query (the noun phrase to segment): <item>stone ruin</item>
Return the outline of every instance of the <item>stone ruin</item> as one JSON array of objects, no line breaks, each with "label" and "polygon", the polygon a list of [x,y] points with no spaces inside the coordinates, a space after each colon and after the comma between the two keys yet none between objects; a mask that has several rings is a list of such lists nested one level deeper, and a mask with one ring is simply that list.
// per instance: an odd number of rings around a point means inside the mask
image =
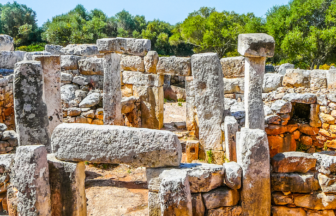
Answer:
[{"label": "stone ruin", "polygon": [[[125,164],[131,167],[146,167],[146,187],[148,191],[148,207],[145,215],[155,216],[162,215],[212,215],[335,215],[336,207],[336,136],[336,70],[300,70],[289,64],[281,65],[275,73],[266,73],[266,58],[274,56],[275,40],[267,34],[241,34],[238,40],[238,52],[243,56],[219,59],[216,53],[195,54],[189,58],[179,57],[159,57],[156,51],[151,51],[151,41],[144,39],[118,38],[99,39],[96,44],[69,45],[65,47],[46,44],[45,51],[29,53],[13,50],[10,36],[0,35],[0,87],[1,109],[0,122],[1,139],[0,154],[0,208],[10,215],[87,215],[86,180],[86,163],[109,164]],[[186,129],[195,139],[184,140],[164,127],[164,102],[165,94],[186,100]],[[182,90],[170,85],[171,81],[186,84]]]}]

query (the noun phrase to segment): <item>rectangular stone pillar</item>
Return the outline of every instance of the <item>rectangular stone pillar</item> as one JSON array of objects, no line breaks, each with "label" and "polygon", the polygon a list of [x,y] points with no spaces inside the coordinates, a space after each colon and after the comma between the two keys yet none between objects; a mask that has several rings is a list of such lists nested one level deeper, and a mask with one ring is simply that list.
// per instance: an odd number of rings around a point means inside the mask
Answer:
[{"label": "rectangular stone pillar", "polygon": [[104,56],[104,65],[103,63],[104,71],[104,88],[103,86],[104,94],[103,98],[104,118],[104,125],[123,125],[123,118],[121,112],[121,89],[120,66],[120,55],[113,53],[106,53]]},{"label": "rectangular stone pillar", "polygon": [[196,123],[194,109],[195,111],[195,97],[193,81],[193,77],[191,76],[187,76],[185,80],[186,99],[186,126],[188,131],[195,131]]},{"label": "rectangular stone pillar", "polygon": [[239,125],[236,119],[232,116],[226,116],[225,119],[224,123],[225,141],[225,155],[228,160],[231,161],[237,162],[236,142],[236,133],[237,133],[239,129]]},{"label": "rectangular stone pillar", "polygon": [[194,80],[195,94],[195,106],[197,110],[197,114],[199,126],[199,137],[200,143],[205,149],[218,150],[223,150],[222,144],[223,140],[223,134],[221,129],[221,125],[224,119],[224,111],[223,74],[219,58],[216,53],[205,53],[203,54],[196,54],[191,57],[192,72]]},{"label": "rectangular stone pillar", "polygon": [[331,70],[327,71],[326,75],[327,77],[327,83],[328,89],[336,89],[336,69],[329,69]]},{"label": "rectangular stone pillar", "polygon": [[46,146],[48,152],[51,152],[50,143],[50,139],[48,129],[48,124],[47,107],[43,100],[43,70],[40,62],[36,61],[22,61],[15,64],[14,77],[14,105],[15,113],[16,131],[19,136],[18,142],[19,146],[28,145],[42,145]]},{"label": "rectangular stone pillar", "polygon": [[239,164],[242,168],[242,179],[241,200],[241,204],[243,211],[242,216],[254,215],[255,216],[265,216],[271,214],[271,196],[270,173],[270,161],[268,141],[266,132],[259,129],[253,129],[243,128],[239,134],[237,158]]},{"label": "rectangular stone pillar", "polygon": [[62,105],[60,88],[61,84],[61,75],[60,56],[58,55],[45,56],[41,55],[34,55],[32,60],[40,61],[42,66],[43,72],[43,99],[47,107],[47,112],[49,123],[48,130],[50,135],[51,135],[56,126],[62,123],[63,119]]},{"label": "rectangular stone pillar", "polygon": [[13,186],[18,189],[17,200],[17,211],[18,215],[28,215],[51,216],[50,184],[49,186],[49,170],[47,158],[47,152],[45,146],[41,145],[36,145],[32,146],[21,146],[17,148],[16,153],[15,163],[13,171],[14,171]]},{"label": "rectangular stone pillar", "polygon": [[86,207],[85,184],[85,166],[84,162],[75,163],[60,161],[56,159],[54,154],[48,154],[47,158],[49,165],[49,174],[50,180],[51,196],[52,216],[58,216],[62,215],[73,216],[86,216]]}]

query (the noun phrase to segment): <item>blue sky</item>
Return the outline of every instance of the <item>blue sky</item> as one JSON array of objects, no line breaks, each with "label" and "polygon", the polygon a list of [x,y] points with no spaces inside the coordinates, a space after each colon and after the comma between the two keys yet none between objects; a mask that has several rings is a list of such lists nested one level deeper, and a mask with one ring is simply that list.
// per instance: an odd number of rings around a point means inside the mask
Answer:
[{"label": "blue sky", "polygon": [[[268,9],[275,5],[287,4],[289,0],[17,0],[18,3],[26,5],[36,11],[37,15],[38,23],[40,26],[46,21],[54,16],[67,12],[72,9],[78,4],[82,4],[88,11],[96,8],[100,9],[109,16],[113,16],[117,13],[124,9],[128,11],[133,15],[144,15],[147,21],[155,19],[159,19],[170,23],[175,24],[184,20],[190,12],[197,10],[203,6],[214,7],[219,11],[227,10],[228,11],[234,11],[238,13],[243,13],[252,12],[259,16],[264,16]],[[13,0],[0,0],[0,3],[4,4],[8,2],[13,2]]]}]

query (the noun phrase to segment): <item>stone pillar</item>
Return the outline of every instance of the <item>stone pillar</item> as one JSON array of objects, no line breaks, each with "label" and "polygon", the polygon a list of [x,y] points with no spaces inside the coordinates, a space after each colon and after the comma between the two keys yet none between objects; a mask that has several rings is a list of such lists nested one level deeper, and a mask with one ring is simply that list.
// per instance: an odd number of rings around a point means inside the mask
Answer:
[{"label": "stone pillar", "polygon": [[331,70],[327,71],[326,75],[327,77],[327,83],[328,89],[336,89],[336,69],[329,69]]},{"label": "stone pillar", "polygon": [[56,159],[54,154],[48,154],[47,158],[49,165],[50,186],[51,192],[51,196],[52,216],[66,215],[73,216],[86,216],[86,207],[85,184],[85,166],[84,162],[75,163],[69,162],[60,161]]},{"label": "stone pillar", "polygon": [[266,57],[272,57],[274,54],[275,43],[274,38],[266,34],[260,33],[256,34],[240,34],[238,38],[238,51],[241,55],[245,56],[245,83],[244,100],[245,106],[245,127],[253,129],[260,129],[264,130],[264,113],[262,97],[263,87],[263,82],[265,69],[265,65]]},{"label": "stone pillar", "polygon": [[106,53],[104,56],[104,85],[103,89],[104,93],[103,99],[104,117],[104,125],[123,125],[123,118],[121,112],[121,88],[120,65],[120,55],[113,53]]},{"label": "stone pillar", "polygon": [[225,155],[228,160],[231,161],[237,162],[236,143],[236,133],[237,133],[239,129],[239,125],[236,119],[232,116],[226,116],[225,119],[224,123],[225,141]]},{"label": "stone pillar", "polygon": [[50,142],[50,138],[48,130],[48,124],[47,107],[43,100],[43,73],[41,63],[36,61],[22,61],[15,64],[14,79],[14,103],[15,115],[16,131],[19,136],[18,142],[19,146],[28,145],[42,145],[46,146],[48,152],[51,152]]},{"label": "stone pillar", "polygon": [[221,125],[224,119],[224,111],[223,74],[219,58],[216,53],[206,53],[202,54],[196,54],[191,57],[191,62],[193,78],[193,82],[195,90],[195,106],[197,110],[197,114],[199,126],[199,137],[200,143],[205,149],[218,150],[222,151],[223,134],[221,129]]},{"label": "stone pillar", "polygon": [[196,127],[196,123],[194,111],[195,107],[195,98],[193,82],[193,77],[191,76],[187,76],[185,80],[186,99],[186,126],[188,131],[195,131]]},{"label": "stone pillar", "polygon": [[242,168],[243,173],[242,178],[241,200],[241,204],[243,211],[242,216],[254,215],[255,216],[266,216],[271,214],[271,196],[270,173],[270,161],[268,141],[266,132],[264,130],[243,128],[239,134],[237,156],[238,163]]},{"label": "stone pillar", "polygon": [[14,174],[13,183],[14,187],[18,189],[17,200],[17,211],[18,215],[29,215],[50,216],[51,214],[50,188],[49,181],[49,170],[47,158],[47,152],[45,146],[41,145],[35,145],[33,146],[21,146],[17,148],[14,169]]},{"label": "stone pillar", "polygon": [[33,60],[40,61],[42,66],[43,72],[43,99],[47,107],[47,112],[49,123],[48,129],[50,136],[57,125],[61,124],[63,120],[62,104],[60,88],[61,84],[61,75],[60,56],[58,55],[45,56],[41,55],[36,55],[38,56],[33,56]]}]

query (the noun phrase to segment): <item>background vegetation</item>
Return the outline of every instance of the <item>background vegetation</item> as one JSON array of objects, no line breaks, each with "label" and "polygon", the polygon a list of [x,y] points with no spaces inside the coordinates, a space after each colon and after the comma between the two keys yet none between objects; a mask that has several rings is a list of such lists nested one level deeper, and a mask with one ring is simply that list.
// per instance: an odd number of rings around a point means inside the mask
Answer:
[{"label": "background vegetation", "polygon": [[237,38],[240,33],[266,33],[273,36],[276,41],[276,55],[268,61],[274,64],[290,62],[301,68],[327,68],[336,61],[336,0],[292,0],[286,5],[275,6],[267,12],[265,18],[256,17],[253,13],[242,14],[226,11],[219,12],[213,8],[203,7],[193,12],[183,21],[175,25],[159,20],[147,21],[145,16],[133,15],[124,10],[112,17],[108,16],[98,9],[88,11],[80,4],[66,14],[56,16],[46,22],[42,27],[38,27],[36,21],[36,13],[30,8],[15,2],[0,5],[0,33],[11,35],[15,40],[16,49],[28,51],[42,50],[46,43],[56,44],[65,46],[72,43],[95,43],[97,39],[107,37],[123,37],[144,38],[152,40],[152,49],[157,51],[162,56],[168,55],[187,56],[201,52],[216,52],[221,57],[237,56]]}]

